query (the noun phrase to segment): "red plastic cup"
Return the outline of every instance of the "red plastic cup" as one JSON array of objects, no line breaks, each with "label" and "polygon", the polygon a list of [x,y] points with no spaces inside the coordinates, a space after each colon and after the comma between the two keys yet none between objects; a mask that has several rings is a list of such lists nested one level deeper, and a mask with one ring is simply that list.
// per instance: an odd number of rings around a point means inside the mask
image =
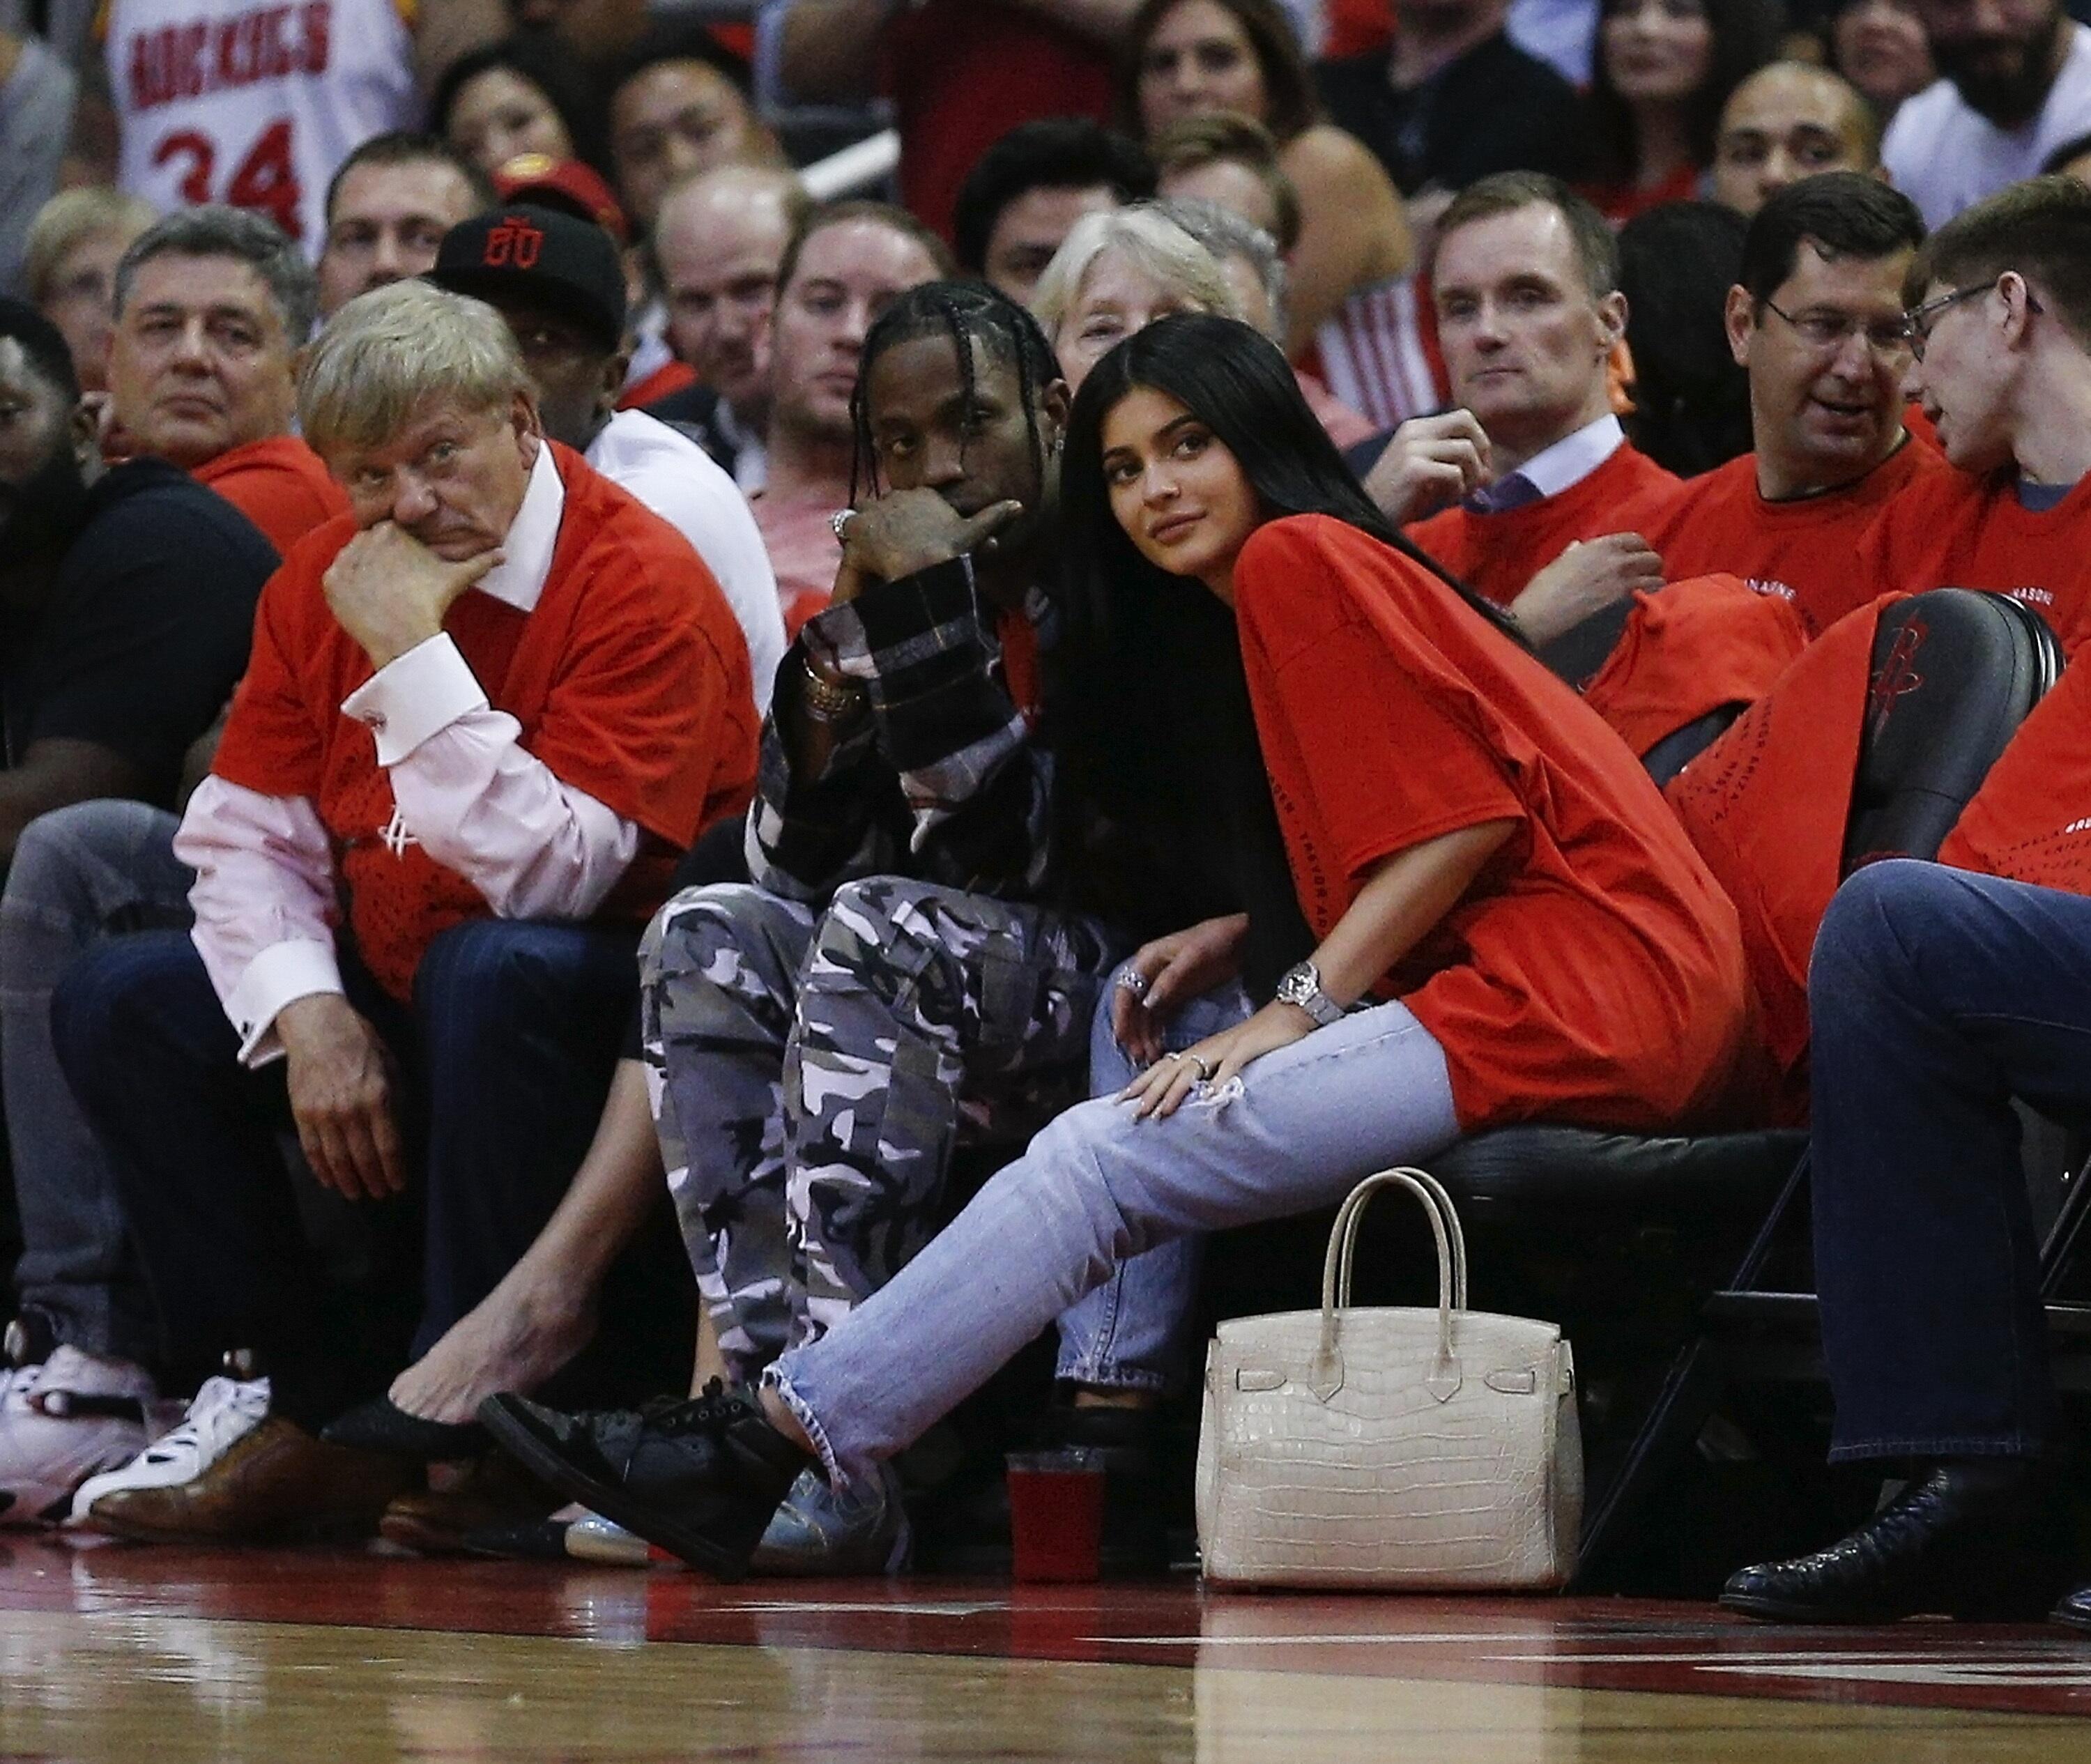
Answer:
[{"label": "red plastic cup", "polygon": [[1018,1581],[1046,1583],[1091,1582],[1098,1580],[1106,1478],[1099,1455],[1082,1448],[1007,1455],[1007,1480],[1011,1518],[1014,1578]]}]

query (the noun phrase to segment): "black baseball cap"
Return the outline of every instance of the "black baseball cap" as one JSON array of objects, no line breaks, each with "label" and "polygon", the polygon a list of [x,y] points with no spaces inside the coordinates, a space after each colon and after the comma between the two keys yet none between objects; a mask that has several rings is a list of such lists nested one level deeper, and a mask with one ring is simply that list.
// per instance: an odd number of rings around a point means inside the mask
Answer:
[{"label": "black baseball cap", "polygon": [[532,204],[511,204],[486,211],[457,224],[444,236],[429,279],[436,285],[471,297],[523,297],[558,311],[614,349],[623,341],[627,313],[626,284],[618,248],[602,227],[575,216]]}]

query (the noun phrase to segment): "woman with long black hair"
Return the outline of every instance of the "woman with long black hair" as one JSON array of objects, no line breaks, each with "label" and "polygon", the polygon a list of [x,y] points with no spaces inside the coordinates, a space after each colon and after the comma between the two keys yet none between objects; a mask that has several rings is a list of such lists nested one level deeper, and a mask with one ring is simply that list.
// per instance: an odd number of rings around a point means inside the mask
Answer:
[{"label": "woman with long black hair", "polygon": [[1258,813],[1246,752],[1173,737],[1158,776],[1183,796],[1179,822],[1238,800],[1240,835],[1273,845],[1244,875],[1284,873],[1313,947],[1252,1014],[1148,1068],[1125,1091],[1063,1113],[897,1277],[826,1334],[773,1364],[758,1400],[718,1393],[648,1413],[573,1417],[505,1396],[481,1410],[500,1441],[547,1480],[702,1568],[738,1574],[790,1482],[815,1458],[846,1487],[918,1435],[1127,1255],[1188,1233],[1249,1223],[1332,1202],[1372,1169],[1429,1158],[1464,1132],[1529,1117],[1633,1129],[1688,1124],[1718,1106],[1745,1029],[1744,968],[1735,914],[1626,747],[1490,615],[1390,533],[1308,412],[1278,351],[1239,321],[1192,314],[1163,320],[1129,339],[1094,370],[1076,403],[1063,472],[1072,616],[1115,662],[1102,691],[1153,695],[1184,662],[1141,610],[1145,597],[1202,592],[1233,614],[1267,804]]},{"label": "woman with long black hair", "polygon": [[1783,15],[1777,0],[1602,0],[1593,84],[1586,101],[1590,181],[1583,191],[1615,226],[1661,203],[1694,198],[1712,159],[1720,114],[1737,84],[1776,55]]}]

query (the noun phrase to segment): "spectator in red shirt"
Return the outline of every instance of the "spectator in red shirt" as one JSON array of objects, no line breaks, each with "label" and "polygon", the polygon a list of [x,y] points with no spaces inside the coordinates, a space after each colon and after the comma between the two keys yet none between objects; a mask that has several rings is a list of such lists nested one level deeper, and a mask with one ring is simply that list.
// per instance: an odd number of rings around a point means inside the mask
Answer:
[{"label": "spectator in red shirt", "polygon": [[[351,301],[316,343],[300,390],[302,423],[351,494],[351,512],[300,545],[265,590],[250,662],[212,772],[190,800],[175,854],[196,870],[194,934],[149,933],[108,943],[72,970],[53,1016],[62,1062],[116,1163],[127,1217],[161,1313],[175,1387],[200,1386],[187,1420],[144,1458],[82,1486],[75,1512],[136,1538],[258,1538],[313,1523],[369,1522],[411,1477],[407,1460],[320,1443],[320,1425],[399,1364],[399,1343],[343,1341],[314,1287],[274,1139],[285,1100],[315,1176],[344,1197],[377,1205],[425,1182],[421,1340],[432,1340],[490,1290],[548,1217],[599,1115],[632,998],[637,929],[664,894],[675,856],[709,821],[741,808],[752,792],[756,724],[744,642],[718,589],[682,537],[541,433],[528,373],[507,324],[481,303],[410,282]],[[238,1373],[205,1379],[229,1352]]]},{"label": "spectator in red shirt", "polygon": [[313,327],[317,295],[313,272],[300,250],[265,216],[231,207],[209,206],[169,214],[133,242],[117,266],[105,448],[118,456],[154,455],[186,470],[237,506],[282,554],[347,505],[312,450],[292,433],[295,356]]},{"label": "spectator in red shirt", "polygon": [[1628,319],[1613,234],[1593,209],[1557,180],[1538,173],[1503,173],[1469,187],[1445,211],[1433,274],[1438,329],[1459,411],[1404,425],[1372,472],[1367,489],[1399,520],[1453,499],[1456,505],[1412,526],[1410,537],[1430,555],[1511,614],[1530,641],[1542,646],[1596,612],[1662,580],[1661,562],[1636,530],[1669,503],[1679,481],[1628,443],[1611,403],[1609,367]]},{"label": "spectator in red shirt", "polygon": [[1748,234],[1739,285],[1729,293],[1729,343],[1748,375],[1755,451],[1687,484],[1669,511],[1647,532],[1671,580],[1725,571],[1793,604],[1812,634],[1817,634],[1886,585],[1853,572],[1853,550],[1882,509],[1912,483],[1943,468],[1934,450],[1904,428],[1901,382],[1910,360],[1901,302],[1902,282],[1925,235],[1921,219],[1908,199],[1871,177],[1835,172],[1787,187],[1761,209]]},{"label": "spectator in red shirt", "polygon": [[1776,52],[1780,18],[1772,0],[1607,0],[1602,9],[1594,77],[1589,102],[1593,153],[1587,195],[1615,225],[1658,203],[1693,197],[1713,157],[1722,107],[1743,77],[1767,63]]},{"label": "spectator in red shirt", "polygon": [[2072,652],[2085,636],[2091,612],[2091,353],[2081,272],[2091,257],[2091,190],[2072,178],[2048,176],[2016,185],[1960,215],[1928,239],[1904,283],[1916,362],[1906,386],[1932,424],[1952,472],[1927,476],[1874,524],[1853,566],[1875,593],[1955,585],[2008,593],[2039,610]]}]

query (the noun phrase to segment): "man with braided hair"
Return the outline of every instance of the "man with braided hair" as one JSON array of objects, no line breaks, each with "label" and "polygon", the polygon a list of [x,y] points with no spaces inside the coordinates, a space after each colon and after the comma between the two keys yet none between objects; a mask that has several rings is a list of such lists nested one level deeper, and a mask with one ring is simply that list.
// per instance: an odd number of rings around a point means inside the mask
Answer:
[{"label": "man with braided hair", "polygon": [[[743,1382],[883,1285],[939,1227],[953,1150],[959,1142],[1015,1145],[1086,1091],[1092,1017],[1120,939],[1074,899],[1060,830],[1080,826],[1040,737],[1054,479],[1069,396],[1046,340],[1029,314],[982,284],[935,281],[899,295],[867,335],[852,411],[856,458],[834,600],[806,623],[778,669],[745,845],[751,881],[688,888],[660,912],[641,943],[641,1050],[624,1064],[595,1145],[555,1218],[500,1289],[392,1391],[415,1415],[461,1421],[488,1391],[532,1388],[585,1339],[586,1289],[660,1180],[645,1127],[648,1107],[725,1374]],[[1192,1262],[1172,1247],[1063,1319],[1061,1378],[1103,1390],[1156,1390],[1175,1367]],[[900,1565],[908,1549],[904,1518],[890,1483],[847,1503],[808,1476],[775,1519],[753,1567],[768,1573],[872,1573]]]},{"label": "man with braided hair", "polygon": [[[1091,1016],[1116,950],[1102,921],[1074,908],[1057,847],[1052,761],[1039,737],[1052,478],[1070,399],[1048,346],[1030,316],[982,285],[936,282],[902,295],[866,339],[856,403],[855,511],[838,520],[844,553],[832,603],[807,623],[780,671],[747,839],[752,882],[689,890],[662,910],[642,945],[642,1001],[662,1149],[692,1257],[729,1373],[747,1381],[783,1349],[813,1338],[889,1279],[938,1228],[953,1148],[961,1141],[1011,1143],[1084,1093]],[[808,1477],[774,1528],[757,1564],[830,1572],[898,1565],[905,1530],[890,1484],[853,1506]],[[1141,1355],[1144,1331],[1120,1318],[1106,1350],[1072,1327],[1062,1366],[1097,1383],[1120,1382],[1114,1354]],[[1128,1365],[1125,1382],[1159,1382]]]}]

